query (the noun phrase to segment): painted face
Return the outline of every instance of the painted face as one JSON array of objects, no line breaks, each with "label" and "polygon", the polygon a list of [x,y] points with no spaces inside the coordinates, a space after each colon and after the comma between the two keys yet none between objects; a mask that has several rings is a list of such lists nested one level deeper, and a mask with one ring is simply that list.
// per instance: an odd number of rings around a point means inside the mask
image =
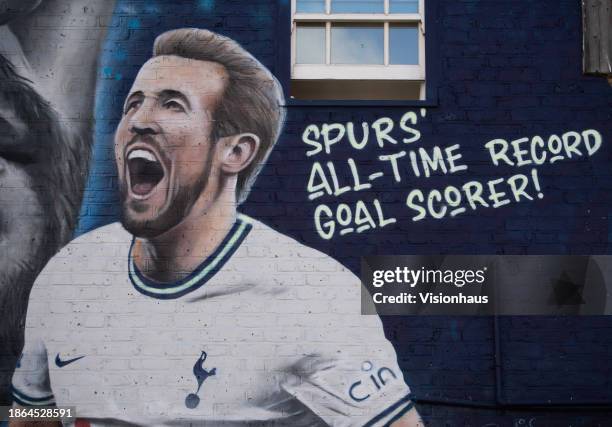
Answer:
[{"label": "painted face", "polygon": [[122,201],[122,221],[125,228],[138,237],[151,237],[159,235],[178,224],[189,215],[194,205],[203,206],[213,201],[219,186],[219,173],[215,158],[215,145],[211,139],[213,113],[223,93],[227,80],[226,72],[222,66],[213,62],[192,60],[174,56],[161,56],[150,59],[141,69],[125,102],[124,113],[115,136],[115,151]]}]

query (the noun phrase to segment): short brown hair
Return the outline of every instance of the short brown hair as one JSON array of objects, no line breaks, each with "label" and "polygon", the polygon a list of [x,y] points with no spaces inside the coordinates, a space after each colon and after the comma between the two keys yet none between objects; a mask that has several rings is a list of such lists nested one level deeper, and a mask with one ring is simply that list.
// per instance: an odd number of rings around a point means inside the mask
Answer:
[{"label": "short brown hair", "polygon": [[229,80],[222,98],[214,114],[214,123],[211,137],[215,140],[221,137],[234,135],[247,132],[255,134],[260,138],[259,150],[250,165],[238,175],[236,199],[239,204],[245,200],[258,174],[262,168],[281,131],[285,117],[283,92],[280,84],[270,71],[235,41],[229,38],[207,30],[192,28],[183,28],[165,32],[157,37],[154,44],[153,56],[171,55],[191,59],[216,62],[224,66],[229,76]]}]

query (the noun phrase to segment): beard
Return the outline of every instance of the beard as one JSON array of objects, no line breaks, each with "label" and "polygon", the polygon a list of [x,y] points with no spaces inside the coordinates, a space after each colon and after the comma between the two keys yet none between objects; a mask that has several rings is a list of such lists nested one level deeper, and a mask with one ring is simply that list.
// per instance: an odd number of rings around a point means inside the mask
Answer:
[{"label": "beard", "polygon": [[122,201],[121,222],[124,228],[136,237],[151,238],[158,236],[169,230],[178,224],[188,213],[197,197],[194,192],[187,188],[179,188],[171,203],[167,203],[166,206],[151,215],[146,219],[138,219],[131,213],[144,213],[153,209],[146,202],[135,200],[127,200],[127,190],[122,190],[121,195]]},{"label": "beard", "polygon": [[120,194],[122,206],[121,215],[121,222],[124,228],[134,236],[142,238],[154,238],[168,231],[181,223],[184,218],[188,216],[193,206],[208,185],[210,180],[212,159],[209,151],[208,159],[201,175],[192,186],[179,186],[173,197],[167,192],[167,197],[172,197],[172,200],[166,200],[165,206],[154,212],[150,212],[147,219],[138,219],[133,213],[141,214],[155,209],[145,201],[135,200],[130,200],[128,194],[127,181],[124,179],[120,186]]}]

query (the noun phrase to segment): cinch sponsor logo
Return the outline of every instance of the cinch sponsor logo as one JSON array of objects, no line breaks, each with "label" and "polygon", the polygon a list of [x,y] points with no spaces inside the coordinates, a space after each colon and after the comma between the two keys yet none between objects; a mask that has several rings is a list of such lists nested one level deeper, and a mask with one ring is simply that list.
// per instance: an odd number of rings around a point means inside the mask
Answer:
[{"label": "cinch sponsor logo", "polygon": [[351,399],[357,402],[365,401],[375,394],[382,390],[388,383],[398,378],[397,377],[393,370],[386,367],[382,367],[378,369],[374,367],[373,363],[369,361],[365,361],[362,365],[362,371],[371,374],[366,378],[352,383],[348,390],[348,393]]}]

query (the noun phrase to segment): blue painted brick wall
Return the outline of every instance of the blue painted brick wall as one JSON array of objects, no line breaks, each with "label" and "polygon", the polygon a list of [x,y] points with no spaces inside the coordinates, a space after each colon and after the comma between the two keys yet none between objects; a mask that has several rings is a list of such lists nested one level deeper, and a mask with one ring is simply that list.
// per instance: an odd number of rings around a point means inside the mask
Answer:
[{"label": "blue painted brick wall", "polygon": [[[334,256],[358,273],[358,257],[363,254],[477,254],[567,254],[610,253],[610,211],[612,207],[612,149],[612,88],[602,79],[581,75],[581,17],[579,1],[440,0],[435,3],[436,15],[428,18],[428,26],[437,36],[436,57],[427,57],[437,68],[437,101],[418,128],[424,134],[420,142],[424,147],[460,143],[471,164],[470,172],[459,176],[434,178],[426,184],[406,181],[399,186],[386,176],[369,195],[384,200],[387,212],[399,221],[388,228],[323,241],[316,233],[312,221],[315,205],[307,200],[306,185],[312,161],[307,159],[300,135],[307,124],[372,121],[384,115],[397,120],[413,106],[375,107],[367,104],[356,106],[289,107],[286,128],[243,211],[304,242]],[[500,318],[497,331],[492,318],[384,318],[387,334],[396,346],[402,368],[417,397],[433,400],[475,401],[481,404],[547,402],[612,402],[611,378],[612,318]],[[120,1],[112,18],[100,68],[96,115],[96,149],[80,225],[80,233],[117,219],[116,173],[113,165],[112,136],[120,114],[122,102],[140,65],[148,58],[154,37],[164,30],[186,26],[209,28],[236,39],[277,74],[279,54],[279,8],[284,1]],[[438,221],[429,219],[414,224],[404,204],[405,193],[415,186],[437,188],[449,183],[461,183],[474,173],[483,179],[511,174],[511,170],[492,168],[482,145],[491,139],[551,134],[595,127],[604,136],[603,148],[591,159],[545,166],[539,171],[545,199]],[[471,409],[422,404],[419,408],[433,425],[534,425],[577,425],[605,425],[609,413],[593,411],[556,414],[551,409],[514,411]],[[359,154],[337,146],[332,158],[339,161],[351,155],[362,165],[378,154],[372,143]],[[496,381],[495,339],[497,335],[502,354]]]}]

